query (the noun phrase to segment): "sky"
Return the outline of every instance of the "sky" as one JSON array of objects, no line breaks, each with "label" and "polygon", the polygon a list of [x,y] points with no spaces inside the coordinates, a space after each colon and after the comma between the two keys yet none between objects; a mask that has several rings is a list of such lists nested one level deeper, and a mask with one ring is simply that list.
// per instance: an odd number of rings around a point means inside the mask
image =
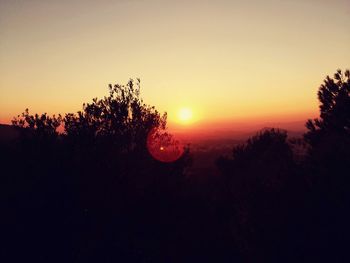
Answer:
[{"label": "sky", "polygon": [[153,105],[162,112],[167,110],[170,123],[176,123],[178,111],[185,107],[191,109],[193,118],[192,125],[218,123],[222,125],[231,123],[297,121],[317,116],[318,111],[317,90],[326,75],[333,75],[336,70],[350,68],[350,2],[346,0],[302,0],[230,1],[226,0],[206,1],[158,1],[154,0],[84,1],[40,1],[0,0],[0,123],[9,123],[12,118],[27,108],[32,112],[64,113],[80,111],[82,103],[90,102],[92,98],[108,95],[108,83],[125,83],[131,78],[141,78],[141,95],[146,103]]}]

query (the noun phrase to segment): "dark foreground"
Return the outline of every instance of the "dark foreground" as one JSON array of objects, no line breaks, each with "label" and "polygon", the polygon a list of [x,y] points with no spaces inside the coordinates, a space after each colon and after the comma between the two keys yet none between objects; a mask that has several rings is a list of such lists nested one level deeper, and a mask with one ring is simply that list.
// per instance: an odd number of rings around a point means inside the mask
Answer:
[{"label": "dark foreground", "polygon": [[[215,169],[189,169],[196,158],[188,146],[178,161],[166,163],[155,160],[146,148],[150,132],[156,128],[159,133],[153,133],[162,150],[175,143],[171,136],[165,133],[166,115],[161,116],[155,109],[142,103],[131,81],[125,86],[110,87],[110,96],[83,106],[83,112],[56,117],[41,115],[30,115],[28,111],[14,121],[14,126],[8,129],[0,140],[0,169],[1,231],[0,262],[350,262],[348,250],[350,237],[350,73],[338,71],[332,79],[327,77],[318,94],[320,102],[320,118],[306,122],[307,131],[300,140],[289,140],[285,131],[266,129],[235,148],[228,157],[214,157]],[[58,133],[57,129],[62,123],[65,128],[63,135]]]}]

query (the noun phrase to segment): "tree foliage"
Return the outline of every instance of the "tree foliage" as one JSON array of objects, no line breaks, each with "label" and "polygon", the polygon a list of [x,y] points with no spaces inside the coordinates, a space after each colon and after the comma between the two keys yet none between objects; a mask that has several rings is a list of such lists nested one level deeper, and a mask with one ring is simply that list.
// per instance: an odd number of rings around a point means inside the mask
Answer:
[{"label": "tree foliage", "polygon": [[314,120],[308,120],[306,126],[308,130],[304,136],[305,141],[310,145],[307,162],[305,164],[313,171],[308,174],[312,174],[324,180],[338,181],[337,185],[346,185],[347,177],[341,176],[347,169],[347,164],[350,160],[350,71],[346,70],[344,73],[339,69],[334,75],[334,79],[327,76],[323,83],[320,87],[318,93],[318,97],[320,104],[320,117]]},{"label": "tree foliage", "polygon": [[69,137],[91,140],[99,140],[108,139],[109,143],[121,150],[131,151],[138,147],[144,147],[146,143],[146,139],[149,132],[153,129],[159,129],[164,130],[166,127],[166,112],[162,115],[153,107],[146,105],[140,97],[140,79],[135,82],[131,80],[125,85],[109,85],[109,96],[99,99],[95,98],[91,103],[83,104],[83,110],[75,114],[66,114],[63,121],[66,135]]},{"label": "tree foliage", "polygon": [[259,182],[266,187],[272,187],[273,184],[279,184],[281,181],[283,174],[289,171],[293,162],[293,155],[290,147],[287,141],[287,132],[276,129],[267,129],[248,139],[246,143],[234,147],[231,158],[222,157],[218,160],[218,164],[224,173],[231,177],[231,180],[240,180],[237,178],[242,173],[248,173],[248,175],[243,175],[241,179],[245,181],[249,180],[248,184],[255,184]]},{"label": "tree foliage", "polygon": [[309,120],[306,124],[308,131],[305,135],[306,141],[313,145],[319,143],[324,137],[329,135],[350,136],[350,71],[346,70],[344,73],[339,69],[334,75],[334,79],[327,76],[323,83],[320,87],[318,93],[318,97],[320,104],[320,117],[313,120]]},{"label": "tree foliage", "polygon": [[42,115],[36,114],[32,116],[27,108],[23,113],[12,120],[12,124],[16,127],[21,129],[26,130],[39,136],[48,137],[54,137],[58,136],[58,128],[62,123],[62,115],[55,116],[54,114],[51,118],[47,113],[40,114]]}]

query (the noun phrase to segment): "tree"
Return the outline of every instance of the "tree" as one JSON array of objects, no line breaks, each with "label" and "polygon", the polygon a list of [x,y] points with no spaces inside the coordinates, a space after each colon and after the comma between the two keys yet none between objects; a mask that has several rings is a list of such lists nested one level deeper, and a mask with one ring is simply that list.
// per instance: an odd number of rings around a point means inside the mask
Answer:
[{"label": "tree", "polygon": [[306,124],[308,131],[304,136],[305,140],[313,146],[321,142],[325,136],[334,135],[349,137],[350,135],[350,71],[346,70],[344,73],[339,69],[334,75],[334,79],[327,76],[323,83],[320,87],[318,93],[318,97],[320,104],[320,117],[313,120],[308,120]]},{"label": "tree", "polygon": [[286,228],[286,221],[285,212],[289,204],[285,196],[285,192],[290,192],[289,188],[292,183],[295,173],[295,169],[292,150],[287,140],[287,132],[276,129],[268,129],[260,132],[251,138],[244,144],[234,147],[231,157],[222,157],[218,159],[217,164],[226,182],[228,193],[229,204],[232,210],[231,218],[232,234],[241,250],[248,259],[252,261],[260,261],[264,259],[272,262],[274,257],[278,257],[276,250],[283,254],[289,249],[287,245],[282,246],[283,242],[280,242]]},{"label": "tree", "polygon": [[[184,149],[183,154],[178,159],[168,163],[157,160],[150,154],[147,144],[150,137],[160,138],[167,143],[163,147],[176,142],[166,129],[167,115],[159,113],[155,108],[144,103],[140,96],[140,80],[131,80],[125,85],[109,85],[109,95],[101,99],[94,98],[91,103],[84,104],[82,110],[76,113],[68,113],[63,118],[41,114],[30,115],[28,110],[13,120],[13,125],[23,134],[13,146],[14,150],[9,165],[12,172],[6,178],[8,189],[5,196],[15,197],[13,206],[18,208],[19,214],[7,220],[15,227],[8,232],[15,233],[23,229],[24,235],[39,242],[29,242],[25,245],[31,255],[38,254],[37,248],[43,248],[43,257],[48,258],[59,254],[59,261],[88,261],[95,256],[97,261],[107,257],[116,261],[124,261],[123,257],[130,261],[136,261],[140,254],[160,254],[167,250],[168,243],[163,242],[171,232],[175,236],[172,228],[161,228],[164,219],[176,224],[168,216],[183,188],[184,172],[189,163],[189,148]],[[153,247],[166,247],[155,252],[149,248],[148,240],[153,243]],[[142,231],[137,231],[138,228],[150,233],[145,236]],[[152,239],[156,232],[160,239]],[[63,132],[58,132],[60,126],[64,126]],[[78,254],[82,257],[76,260]],[[15,228],[23,226],[20,230]],[[30,210],[30,215],[25,214]]]},{"label": "tree", "polygon": [[55,116],[54,114],[51,118],[47,113],[31,115],[27,108],[23,113],[12,120],[12,125],[18,130],[22,132],[22,137],[24,132],[28,136],[44,139],[53,139],[57,138],[59,134],[58,129],[62,123],[62,115]]},{"label": "tree", "polygon": [[[90,170],[95,170],[96,172],[108,174],[108,171],[114,170],[114,175],[130,179],[136,176],[139,184],[158,174],[155,170],[163,166],[153,160],[147,148],[147,140],[150,134],[166,134],[167,139],[172,137],[166,133],[167,113],[161,115],[155,108],[144,103],[140,96],[140,80],[135,81],[131,80],[125,85],[109,85],[109,95],[101,99],[94,98],[92,103],[83,104],[83,110],[75,114],[70,113],[65,115],[63,122],[65,128],[64,139],[68,147],[70,147],[71,159],[73,162],[80,163],[79,168]],[[183,161],[187,159],[188,154],[186,150],[180,161],[164,166],[173,169],[176,166],[183,169],[177,172],[182,173],[186,165]]]},{"label": "tree", "polygon": [[259,184],[263,187],[275,189],[280,187],[284,179],[281,176],[288,172],[293,162],[293,155],[290,146],[287,141],[287,133],[284,131],[273,129],[269,129],[260,132],[251,138],[244,144],[234,147],[231,158],[220,157],[217,162],[222,172],[228,176],[230,176],[230,180],[238,180],[237,176],[240,176],[241,173],[249,172],[250,177],[245,176],[241,179],[245,181],[248,180],[247,184]]},{"label": "tree", "polygon": [[[320,104],[320,117],[316,119],[307,121],[306,126],[308,130],[304,135],[304,138],[309,147],[308,153],[303,163],[303,172],[309,184],[309,193],[306,199],[307,208],[304,213],[310,222],[305,228],[309,233],[306,240],[309,244],[313,244],[309,253],[319,254],[319,260],[338,261],[344,260],[343,258],[346,252],[345,244],[349,243],[350,229],[349,223],[350,217],[348,210],[350,203],[350,196],[349,192],[350,182],[350,171],[349,167],[350,157],[350,73],[348,69],[344,73],[339,70],[334,74],[334,78],[326,77],[318,92],[318,97]],[[319,253],[320,249],[324,252]]]},{"label": "tree", "polygon": [[67,114],[63,120],[67,137],[72,137],[81,139],[98,140],[108,139],[112,146],[117,148],[121,151],[125,151],[129,152],[137,149],[144,148],[148,133],[153,129],[159,129],[164,130],[166,127],[166,122],[167,116],[165,112],[162,116],[154,107],[146,105],[140,97],[140,79],[135,82],[131,80],[125,85],[109,85],[109,96],[102,99],[95,98],[92,103],[83,104],[83,110],[75,114]]},{"label": "tree", "polygon": [[347,164],[350,160],[350,71],[346,70],[344,74],[340,69],[334,75],[333,79],[327,76],[323,83],[320,87],[318,93],[318,97],[320,104],[320,117],[313,120],[308,120],[306,126],[308,130],[304,135],[304,139],[309,145],[309,150],[308,157],[305,164],[314,171],[310,174],[320,177],[321,174],[327,177],[333,174],[338,176],[332,176],[332,180],[340,179],[340,175],[348,169]]}]

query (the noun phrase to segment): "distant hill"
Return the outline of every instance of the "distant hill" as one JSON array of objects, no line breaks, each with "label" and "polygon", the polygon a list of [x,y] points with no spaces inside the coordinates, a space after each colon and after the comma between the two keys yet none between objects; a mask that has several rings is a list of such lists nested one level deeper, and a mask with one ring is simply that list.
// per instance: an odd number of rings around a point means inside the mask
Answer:
[{"label": "distant hill", "polygon": [[0,142],[6,142],[10,141],[14,139],[18,136],[18,132],[13,126],[4,124],[0,124]]}]

